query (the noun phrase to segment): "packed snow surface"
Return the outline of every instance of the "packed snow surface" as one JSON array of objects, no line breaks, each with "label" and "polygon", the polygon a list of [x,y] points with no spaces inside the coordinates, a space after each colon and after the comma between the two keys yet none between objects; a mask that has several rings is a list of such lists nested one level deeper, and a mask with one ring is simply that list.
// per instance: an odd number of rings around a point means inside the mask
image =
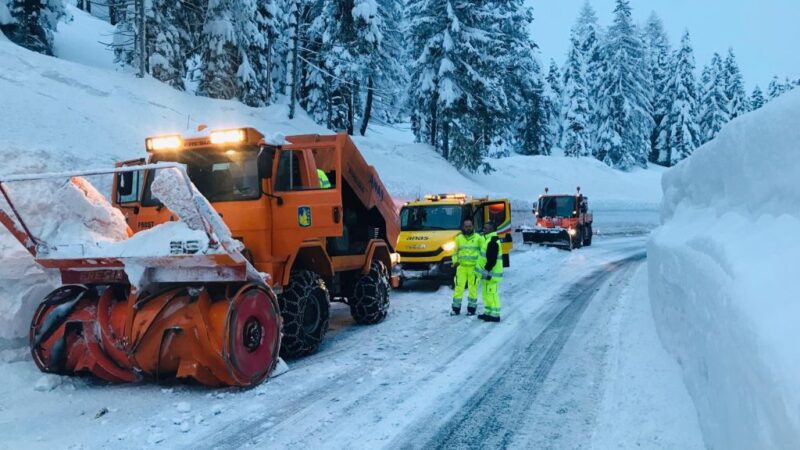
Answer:
[{"label": "packed snow surface", "polygon": [[800,204],[798,143],[800,139],[800,92],[792,92],[728,124],[714,141],[697,150],[693,156],[664,175],[663,227],[654,234],[649,246],[650,288],[660,335],[669,351],[681,362],[684,378],[696,405],[707,444],[713,448],[796,448],[800,438],[800,354],[798,350],[800,305],[793,283],[800,278],[797,256],[800,252]]}]

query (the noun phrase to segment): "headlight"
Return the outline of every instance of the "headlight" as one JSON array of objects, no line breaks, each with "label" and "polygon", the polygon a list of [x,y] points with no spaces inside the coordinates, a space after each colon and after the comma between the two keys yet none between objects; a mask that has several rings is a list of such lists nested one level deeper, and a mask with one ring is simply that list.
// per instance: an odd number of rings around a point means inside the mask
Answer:
[{"label": "headlight", "polygon": [[571,237],[572,236],[576,235],[577,232],[576,229],[571,229],[573,228],[569,229],[568,228],[568,233]]},{"label": "headlight", "polygon": [[455,249],[456,245],[455,241],[450,241],[442,245],[442,249],[447,252],[453,251]]}]

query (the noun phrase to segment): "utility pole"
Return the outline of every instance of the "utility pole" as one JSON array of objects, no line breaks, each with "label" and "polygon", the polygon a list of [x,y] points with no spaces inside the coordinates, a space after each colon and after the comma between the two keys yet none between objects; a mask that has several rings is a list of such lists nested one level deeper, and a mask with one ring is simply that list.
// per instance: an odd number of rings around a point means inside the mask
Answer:
[{"label": "utility pole", "polygon": [[146,42],[146,28],[145,5],[145,0],[137,0],[137,10],[139,26],[138,25],[139,69],[137,76],[140,78],[144,78],[145,74]]}]

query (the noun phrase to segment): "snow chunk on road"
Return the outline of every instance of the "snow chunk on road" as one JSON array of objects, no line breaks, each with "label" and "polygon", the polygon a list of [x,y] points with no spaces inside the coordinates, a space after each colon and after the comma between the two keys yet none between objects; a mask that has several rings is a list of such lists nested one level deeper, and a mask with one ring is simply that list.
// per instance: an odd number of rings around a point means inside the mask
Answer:
[{"label": "snow chunk on road", "polygon": [[795,448],[800,440],[800,355],[796,343],[800,337],[796,319],[800,316],[800,303],[791,287],[800,274],[796,260],[800,250],[800,190],[797,186],[800,173],[797,145],[800,140],[800,90],[783,95],[760,110],[745,115],[729,123],[715,140],[697,150],[693,156],[663,176],[663,226],[652,237],[648,252],[650,288],[654,314],[664,346],[680,361],[686,383],[695,403],[706,443],[712,448]]},{"label": "snow chunk on road", "polygon": [[61,376],[49,374],[45,374],[40,377],[37,381],[34,386],[34,390],[41,392],[46,392],[51,391],[62,384],[63,380]]},{"label": "snow chunk on road", "polygon": [[191,405],[187,402],[179,402],[176,406],[177,411],[181,413],[187,413],[191,412]]}]

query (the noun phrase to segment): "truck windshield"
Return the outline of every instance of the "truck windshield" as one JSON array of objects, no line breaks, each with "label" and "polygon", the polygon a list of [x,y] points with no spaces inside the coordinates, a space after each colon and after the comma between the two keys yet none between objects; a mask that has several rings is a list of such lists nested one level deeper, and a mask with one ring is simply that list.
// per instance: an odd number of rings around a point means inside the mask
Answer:
[{"label": "truck windshield", "polygon": [[544,197],[540,199],[539,206],[539,215],[542,217],[570,217],[574,216],[575,206],[575,197],[571,196],[554,196],[552,197]]},{"label": "truck windshield", "polygon": [[402,231],[420,231],[443,230],[459,230],[463,219],[468,217],[468,212],[466,207],[462,205],[432,205],[428,206],[416,206],[404,207],[401,211],[401,227]]},{"label": "truck windshield", "polygon": [[[185,164],[189,177],[201,193],[211,202],[238,201],[258,199],[261,195],[260,182],[257,165],[257,152],[244,150],[238,151],[230,150],[225,152],[202,150],[183,151],[172,159],[160,159],[159,162],[168,161]],[[151,194],[151,187],[154,177],[153,171],[149,171],[142,202],[144,206],[157,206],[161,203]]]}]

